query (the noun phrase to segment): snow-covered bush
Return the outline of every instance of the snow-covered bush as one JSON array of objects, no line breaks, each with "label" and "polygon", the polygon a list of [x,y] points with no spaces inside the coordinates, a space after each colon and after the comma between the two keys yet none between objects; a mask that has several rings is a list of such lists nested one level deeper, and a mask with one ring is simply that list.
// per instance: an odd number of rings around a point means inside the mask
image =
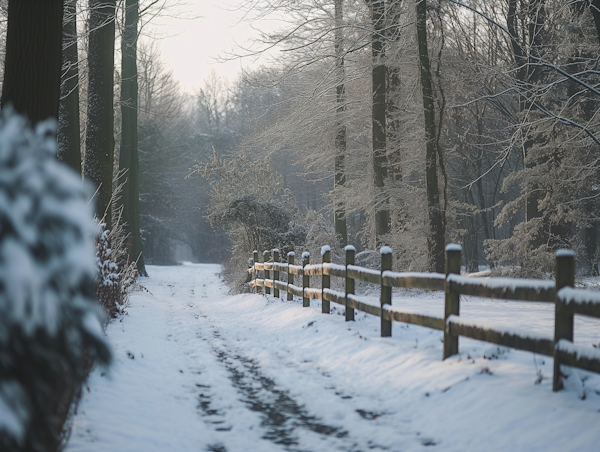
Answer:
[{"label": "snow-covered bush", "polygon": [[231,260],[225,267],[224,274],[233,292],[247,290],[246,278],[247,260],[254,249],[262,251],[275,248],[279,248],[283,256],[294,248],[303,246],[307,235],[307,229],[294,197],[290,191],[284,188],[281,176],[276,173],[267,159],[252,160],[242,152],[223,158],[214,151],[209,162],[196,164],[192,170],[192,174],[199,174],[211,183],[211,208],[207,217],[214,228],[221,228],[226,231],[232,243]]},{"label": "snow-covered bush", "polygon": [[272,200],[264,200],[253,194],[246,194],[235,197],[224,210],[211,216],[211,221],[214,226],[230,229],[238,225],[243,227],[247,235],[247,249],[267,250],[275,248],[280,248],[282,252],[286,253],[303,244],[307,234],[306,229],[301,225],[293,221],[295,212],[282,203]]},{"label": "snow-covered bush", "polygon": [[59,445],[61,424],[69,404],[66,395],[84,379],[86,366],[96,359],[105,364],[111,359],[100,321],[101,311],[93,300],[96,271],[94,245],[95,224],[92,219],[93,211],[80,178],[68,168],[55,160],[56,147],[55,124],[49,121],[39,124],[33,132],[22,117],[3,111],[0,117],[0,451],[20,450],[35,451],[54,450]]},{"label": "snow-covered bush", "polygon": [[102,223],[98,225],[99,232],[96,238],[96,262],[98,273],[96,291],[96,296],[100,304],[110,314],[114,313],[120,303],[120,281],[121,277],[117,263],[114,260],[112,250],[110,245],[109,232],[106,228],[106,224]]},{"label": "snow-covered bush", "polygon": [[123,233],[122,228],[117,227],[112,230],[108,230],[105,223],[99,223],[96,238],[96,264],[97,268],[96,293],[96,298],[100,304],[110,316],[114,317],[123,312],[123,308],[126,303],[131,292],[135,285],[136,263],[126,261],[127,253],[125,241],[121,240]]}]

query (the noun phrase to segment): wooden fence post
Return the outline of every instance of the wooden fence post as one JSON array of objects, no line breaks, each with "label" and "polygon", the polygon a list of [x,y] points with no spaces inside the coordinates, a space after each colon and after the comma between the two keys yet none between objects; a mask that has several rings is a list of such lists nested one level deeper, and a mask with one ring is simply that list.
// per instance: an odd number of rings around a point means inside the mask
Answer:
[{"label": "wooden fence post", "polygon": [[[278,282],[279,278],[279,270],[275,270],[275,263],[279,263],[279,250],[277,249],[273,249],[273,261],[274,265],[273,270],[273,280]],[[279,289],[275,287],[275,283],[274,286],[274,296],[275,298],[279,298]]]},{"label": "wooden fence post", "polygon": [[292,301],[293,299],[293,294],[294,293],[290,292],[289,285],[293,285],[294,283],[294,274],[292,274],[289,270],[289,265],[294,265],[294,263],[295,253],[292,251],[287,253],[288,261],[288,282],[287,301]]},{"label": "wooden fence post", "polygon": [[[257,272],[256,267],[254,264],[254,278],[255,282],[254,291],[256,293],[258,293],[258,286],[256,283],[256,281],[258,277],[258,270]],[[258,261],[258,252],[259,251],[255,250],[253,252],[253,259],[255,265]]]},{"label": "wooden fence post", "polygon": [[[324,274],[324,267],[322,270],[322,292],[321,296],[322,302],[322,313],[330,314],[330,302],[325,300],[324,293],[324,289],[330,289],[330,276]],[[323,268],[325,263],[331,263],[331,252],[329,246],[325,245],[321,249],[322,260]]]},{"label": "wooden fence post", "polygon": [[[449,244],[446,248],[445,270],[446,278],[451,274],[456,274],[460,275],[462,246],[454,244]],[[446,280],[445,289],[445,313],[444,318],[447,323],[448,316],[453,315],[459,315],[460,307],[459,294],[453,293],[451,284]],[[459,349],[459,338],[450,334],[449,326],[446,322],[444,333],[443,360],[458,353]]]},{"label": "wooden fence post", "polygon": [[302,255],[302,259],[303,275],[302,279],[303,283],[303,307],[309,307],[310,305],[310,300],[308,297],[304,296],[304,289],[309,288],[310,282],[310,276],[306,275],[305,276],[304,268],[309,264],[310,260],[310,256],[309,252],[303,252]]},{"label": "wooden fence post", "polygon": [[355,309],[348,306],[349,303],[348,296],[350,294],[354,294],[355,288],[355,283],[353,278],[349,278],[347,273],[348,265],[355,265],[355,247],[351,245],[345,246],[346,260],[346,267],[345,290],[346,301],[345,314],[345,321],[355,321]]},{"label": "wooden fence post", "polygon": [[574,251],[566,249],[559,249],[556,253],[556,279],[555,286],[557,294],[555,301],[555,309],[554,358],[553,387],[553,391],[558,391],[563,388],[563,382],[560,367],[561,363],[556,352],[556,346],[559,340],[564,339],[573,342],[574,326],[574,315],[566,309],[558,297],[558,291],[565,286],[574,287],[574,274],[575,266]]},{"label": "wooden fence post", "polygon": [[266,284],[266,280],[271,278],[270,277],[270,271],[266,269],[266,265],[265,265],[270,259],[270,255],[269,251],[265,250],[263,253],[264,276],[265,281],[264,288],[264,292],[266,295],[270,294],[270,289]]},{"label": "wooden fence post", "polygon": [[380,299],[381,311],[381,337],[390,337],[392,334],[392,321],[384,319],[384,304],[392,305],[392,287],[386,286],[383,283],[383,272],[392,270],[392,249],[387,246],[383,246],[380,251],[381,257],[381,295]]}]

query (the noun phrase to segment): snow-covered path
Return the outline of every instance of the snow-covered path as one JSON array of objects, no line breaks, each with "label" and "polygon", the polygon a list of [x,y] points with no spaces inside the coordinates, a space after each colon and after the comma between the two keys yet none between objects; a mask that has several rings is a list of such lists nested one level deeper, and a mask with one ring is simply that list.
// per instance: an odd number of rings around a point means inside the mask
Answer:
[{"label": "snow-covered path", "polygon": [[[366,451],[370,450],[407,451],[596,451],[600,440],[600,376],[572,370],[566,390],[554,395],[550,388],[552,360],[527,353],[503,350],[474,341],[461,340],[461,355],[441,362],[441,332],[395,323],[392,338],[380,339],[378,318],[357,313],[357,321],[346,323],[338,308],[328,317],[315,308],[302,309],[299,302],[286,302],[258,295],[227,296],[216,265],[186,265],[174,267],[149,267],[150,278],[143,281],[150,293],[134,292],[127,316],[109,326],[107,333],[113,346],[115,362],[108,375],[98,368],[91,375],[73,423],[67,451],[172,452]],[[547,306],[529,306],[521,315],[537,330],[550,329],[552,315]],[[439,315],[440,298],[422,293],[418,296],[402,298],[400,303]],[[577,321],[577,340],[587,343],[600,341],[600,324]],[[466,313],[492,312],[501,318],[508,305],[473,301],[464,308]]]}]

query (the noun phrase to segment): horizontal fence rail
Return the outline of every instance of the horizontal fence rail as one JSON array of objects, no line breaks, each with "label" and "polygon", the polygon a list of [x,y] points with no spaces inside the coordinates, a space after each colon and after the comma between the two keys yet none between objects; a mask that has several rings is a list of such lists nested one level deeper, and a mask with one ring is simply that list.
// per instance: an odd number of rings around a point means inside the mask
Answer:
[{"label": "horizontal fence rail", "polygon": [[[464,337],[540,354],[554,358],[553,390],[558,392],[563,386],[560,364],[600,373],[600,349],[573,344],[574,314],[600,318],[600,293],[573,288],[575,263],[574,254],[571,250],[559,250],[556,254],[556,281],[484,277],[471,278],[460,275],[461,246],[449,244],[446,249],[446,273],[392,272],[392,250],[388,247],[381,248],[381,270],[374,270],[355,265],[355,248],[350,246],[345,247],[346,259],[345,265],[332,263],[330,249],[327,245],[321,249],[322,263],[310,264],[310,255],[306,251],[302,255],[301,265],[296,265],[294,252],[287,253],[288,262],[280,262],[279,250],[263,251],[263,262],[258,262],[258,252],[254,251],[249,272],[249,285],[256,293],[261,286],[267,295],[272,288],[277,298],[281,291],[287,293],[287,300],[292,300],[293,296],[302,297],[304,307],[310,306],[310,300],[322,300],[322,313],[330,314],[330,302],[345,306],[346,321],[354,320],[355,309],[381,318],[381,337],[391,336],[391,322],[396,321],[444,331],[443,360],[458,353],[458,337]],[[484,320],[466,320],[460,318],[460,294],[496,299],[508,299],[523,302],[545,302],[555,304],[555,329],[553,337],[534,335],[524,330],[501,328],[491,325]],[[445,306],[443,318],[405,312],[392,305],[392,287],[445,291]],[[372,299],[354,294],[355,280],[380,285],[380,303],[374,304]],[[330,289],[331,276],[345,279],[345,292]],[[321,277],[321,288],[310,287],[310,277]],[[280,281],[279,272],[287,273],[287,282]],[[295,276],[301,277],[302,286],[295,285]]]}]

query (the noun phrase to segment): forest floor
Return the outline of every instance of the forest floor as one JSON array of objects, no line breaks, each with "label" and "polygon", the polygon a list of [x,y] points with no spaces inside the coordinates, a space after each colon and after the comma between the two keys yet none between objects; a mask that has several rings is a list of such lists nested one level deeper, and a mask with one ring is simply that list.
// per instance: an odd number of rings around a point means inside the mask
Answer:
[{"label": "forest floor", "polygon": [[[170,452],[205,451],[221,452],[420,451],[597,451],[600,440],[600,375],[567,369],[566,389],[556,394],[551,391],[552,359],[466,339],[460,341],[460,355],[442,362],[442,332],[394,322],[392,338],[379,338],[379,318],[356,312],[356,322],[344,322],[343,308],[334,308],[331,315],[321,315],[320,303],[312,302],[311,308],[302,308],[301,300],[288,301],[252,294],[228,296],[217,265],[187,264],[173,267],[148,267],[149,276],[141,282],[149,291],[132,293],[127,315],[109,325],[107,334],[114,351],[114,364],[108,371],[98,368],[92,372],[70,425],[71,435],[65,451]],[[484,317],[501,325],[516,326],[552,336],[553,305],[466,298],[461,305],[461,317]],[[443,317],[443,296],[425,291],[402,291],[394,294],[393,304],[413,311]],[[590,345],[600,343],[600,322],[576,317],[575,342]]]}]

